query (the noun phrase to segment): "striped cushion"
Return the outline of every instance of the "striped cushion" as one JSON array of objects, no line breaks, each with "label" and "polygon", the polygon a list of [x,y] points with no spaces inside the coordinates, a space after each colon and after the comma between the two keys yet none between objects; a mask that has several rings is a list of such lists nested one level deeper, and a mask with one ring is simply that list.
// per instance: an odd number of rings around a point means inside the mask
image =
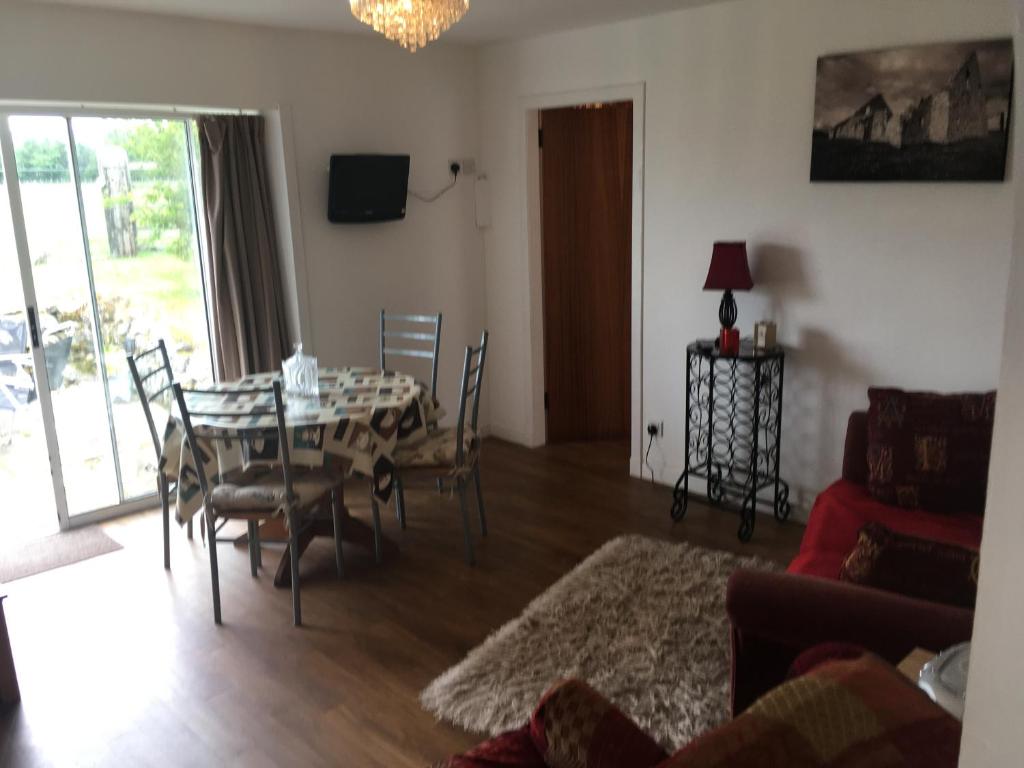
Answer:
[{"label": "striped cushion", "polygon": [[[286,500],[286,492],[283,477],[279,471],[245,484],[221,483],[212,489],[212,500],[214,508],[218,511],[276,511],[283,508]],[[300,507],[309,505],[328,493],[340,483],[340,479],[324,470],[301,474],[293,480],[293,489]]]},{"label": "striped cushion", "polygon": [[[442,428],[431,433],[424,439],[410,446],[400,446],[395,453],[395,462],[398,467],[455,467],[457,437],[455,428]],[[479,443],[475,434],[470,428],[466,427],[463,434],[464,456],[465,464],[470,465],[475,461]]]}]

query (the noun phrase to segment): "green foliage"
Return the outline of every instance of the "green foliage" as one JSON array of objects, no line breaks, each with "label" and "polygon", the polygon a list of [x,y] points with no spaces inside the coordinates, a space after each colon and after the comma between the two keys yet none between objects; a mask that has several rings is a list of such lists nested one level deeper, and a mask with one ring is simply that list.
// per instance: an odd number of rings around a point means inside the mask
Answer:
[{"label": "green foliage", "polygon": [[144,234],[144,248],[155,250],[166,250],[183,259],[191,258],[193,225],[187,149],[185,134],[181,123],[170,121],[139,121],[129,130],[113,136],[112,140],[127,151],[129,162],[136,166],[132,171],[132,180],[146,188],[141,201],[136,200],[135,219],[140,232]]},{"label": "green foliage", "polygon": [[[69,168],[69,155],[65,143],[57,140],[28,140],[16,149],[16,158],[19,179],[22,183],[35,182],[71,182],[71,175]],[[79,144],[77,147],[80,176],[83,182],[95,182],[99,174],[96,152],[89,147]]]},{"label": "green foliage", "polygon": [[96,152],[91,148],[82,144],[77,144],[77,152],[80,177],[83,183],[88,183],[95,182],[99,176],[99,170]]},{"label": "green foliage", "polygon": [[[193,252],[192,240],[194,235],[193,206],[185,127],[182,122],[162,120],[129,121],[129,127],[110,136],[111,142],[126,150],[131,170],[131,178],[136,190],[131,200],[119,194],[104,200],[105,207],[114,207],[130,202],[134,204],[134,219],[146,250],[169,252],[183,259],[191,259]],[[52,139],[25,141],[16,151],[19,178],[24,183],[36,182],[67,183],[72,180],[66,143]],[[80,178],[85,183],[96,182],[101,176],[96,152],[88,146],[77,144]],[[5,179],[0,168],[0,183]]]},{"label": "green foliage", "polygon": [[185,184],[178,181],[156,181],[146,190],[143,204],[136,209],[136,220],[140,230],[149,232],[145,242],[145,247],[155,250],[166,250],[183,259],[191,258],[191,206],[190,195]]}]

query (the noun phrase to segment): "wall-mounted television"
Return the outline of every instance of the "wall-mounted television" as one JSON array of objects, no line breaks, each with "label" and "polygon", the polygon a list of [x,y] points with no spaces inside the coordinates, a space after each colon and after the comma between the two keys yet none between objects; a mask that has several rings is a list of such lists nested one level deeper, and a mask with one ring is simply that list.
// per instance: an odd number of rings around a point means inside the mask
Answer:
[{"label": "wall-mounted television", "polygon": [[328,220],[334,223],[366,223],[405,219],[410,161],[409,155],[335,155],[331,157],[328,206]]}]

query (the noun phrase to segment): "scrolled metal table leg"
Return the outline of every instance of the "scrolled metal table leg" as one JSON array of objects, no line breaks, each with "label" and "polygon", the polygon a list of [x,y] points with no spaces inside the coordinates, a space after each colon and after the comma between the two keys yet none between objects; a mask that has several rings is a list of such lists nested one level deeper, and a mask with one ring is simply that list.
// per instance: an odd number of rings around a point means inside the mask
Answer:
[{"label": "scrolled metal table leg", "polygon": [[791,511],[791,506],[789,500],[789,485],[784,481],[779,481],[779,490],[776,496],[774,506],[774,517],[780,522],[785,522],[789,518]]},{"label": "scrolled metal table leg", "polygon": [[685,517],[688,506],[688,490],[690,470],[690,437],[691,427],[690,420],[691,398],[691,376],[692,356],[688,351],[686,367],[685,412],[684,444],[685,448],[684,468],[673,490],[673,502],[670,512],[671,519],[675,522],[679,522]]},{"label": "scrolled metal table leg", "polygon": [[713,464],[713,468],[708,478],[708,499],[714,505],[718,505],[723,502],[725,495],[723,483],[723,475],[721,466],[717,464]]},{"label": "scrolled metal table leg", "polygon": [[737,533],[738,538],[741,542],[746,543],[750,541],[754,532],[755,518],[756,511],[754,506],[749,497],[744,500],[740,513],[741,521]]},{"label": "scrolled metal table leg", "polygon": [[674,522],[679,522],[684,518],[688,507],[688,489],[689,471],[684,471],[677,482],[673,492],[673,502],[671,510],[671,517]]}]

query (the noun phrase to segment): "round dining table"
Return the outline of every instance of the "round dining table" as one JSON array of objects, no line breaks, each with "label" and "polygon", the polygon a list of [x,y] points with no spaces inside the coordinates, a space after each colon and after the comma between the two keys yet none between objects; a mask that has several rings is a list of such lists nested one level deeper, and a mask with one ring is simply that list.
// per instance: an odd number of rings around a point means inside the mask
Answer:
[{"label": "round dining table", "polygon": [[[317,397],[284,394],[290,463],[295,467],[328,468],[345,477],[356,475],[369,479],[370,492],[376,500],[387,504],[393,492],[394,452],[400,444],[413,444],[426,437],[444,413],[429,387],[406,374],[370,368],[319,368]],[[206,387],[209,392],[189,394],[189,410],[215,412],[216,416],[193,416],[193,430],[202,453],[213,458],[198,469],[184,438],[184,428],[176,407],[172,407],[164,435],[159,471],[177,485],[175,519],[183,526],[203,507],[203,499],[197,472],[204,471],[211,486],[229,475],[256,466],[279,463],[276,441],[261,441],[257,447],[245,434],[276,427],[276,413],[272,392],[252,393],[251,389],[270,389],[281,373],[260,373]],[[373,547],[373,531],[344,512],[343,538],[365,546]],[[307,525],[299,541],[302,551],[316,535],[334,535],[329,518]],[[289,576],[287,547],[274,584],[287,585]],[[239,440],[223,441],[223,435],[237,432]],[[260,538],[274,540],[272,530]],[[214,433],[219,439],[208,439]]]}]

